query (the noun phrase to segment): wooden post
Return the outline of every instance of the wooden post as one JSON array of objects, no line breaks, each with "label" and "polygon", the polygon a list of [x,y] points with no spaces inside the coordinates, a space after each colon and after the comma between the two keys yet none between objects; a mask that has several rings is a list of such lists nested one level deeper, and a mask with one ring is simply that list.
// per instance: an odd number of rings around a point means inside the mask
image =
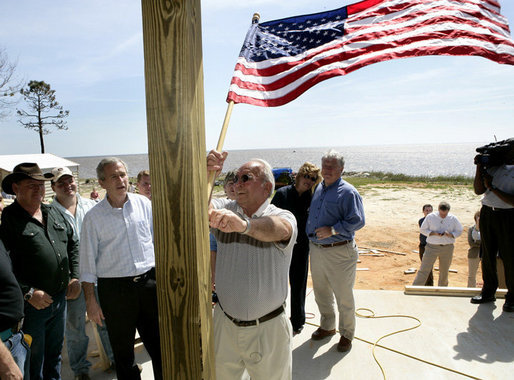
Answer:
[{"label": "wooden post", "polygon": [[163,379],[214,379],[211,302],[206,191],[206,154],[205,139],[200,0],[142,0],[143,34],[144,46],[149,158],[152,181],[152,195],[158,298],[163,370]]}]

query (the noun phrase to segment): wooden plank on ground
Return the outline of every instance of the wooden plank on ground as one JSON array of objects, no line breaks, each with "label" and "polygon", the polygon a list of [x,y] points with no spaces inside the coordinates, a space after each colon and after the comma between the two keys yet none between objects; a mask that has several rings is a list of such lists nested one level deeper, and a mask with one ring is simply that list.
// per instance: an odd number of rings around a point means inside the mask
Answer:
[{"label": "wooden plank on ground", "polygon": [[[456,297],[472,297],[481,293],[481,288],[448,287],[428,286],[410,286],[406,285],[404,290],[404,294],[409,295],[430,295]],[[507,291],[504,289],[498,289],[496,293],[496,298],[504,298]]]}]

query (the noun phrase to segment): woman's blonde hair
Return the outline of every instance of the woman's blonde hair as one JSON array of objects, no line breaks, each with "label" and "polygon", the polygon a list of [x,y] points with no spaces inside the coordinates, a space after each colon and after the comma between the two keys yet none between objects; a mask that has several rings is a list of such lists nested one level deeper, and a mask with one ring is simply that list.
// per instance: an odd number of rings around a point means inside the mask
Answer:
[{"label": "woman's blonde hair", "polygon": [[318,177],[314,184],[312,188],[312,192],[313,192],[317,185],[322,181],[321,172],[320,168],[313,164],[309,162],[305,162],[299,169],[297,175],[298,178],[307,175],[314,176]]}]

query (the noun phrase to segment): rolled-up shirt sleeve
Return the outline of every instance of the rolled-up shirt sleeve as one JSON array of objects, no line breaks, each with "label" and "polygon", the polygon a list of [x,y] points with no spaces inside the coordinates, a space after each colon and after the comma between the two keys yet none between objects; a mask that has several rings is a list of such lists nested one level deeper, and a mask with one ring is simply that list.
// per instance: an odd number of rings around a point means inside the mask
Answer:
[{"label": "rolled-up shirt sleeve", "polygon": [[457,218],[454,217],[454,223],[452,231],[448,231],[452,233],[455,238],[456,238],[461,235],[463,231],[463,227],[461,223],[459,222]]}]

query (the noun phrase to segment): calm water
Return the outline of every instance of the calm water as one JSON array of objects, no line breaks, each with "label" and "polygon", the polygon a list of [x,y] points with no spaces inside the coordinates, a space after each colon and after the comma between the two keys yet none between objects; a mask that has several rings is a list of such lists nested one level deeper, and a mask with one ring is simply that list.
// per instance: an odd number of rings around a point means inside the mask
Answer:
[{"label": "calm water", "polygon": [[[473,159],[476,154],[475,148],[486,143],[463,143],[457,144],[389,145],[335,147],[335,149],[343,153],[346,162],[345,171],[365,172],[370,171],[378,171],[407,174],[408,175],[443,176],[456,175],[474,176],[475,170]],[[236,168],[245,162],[253,158],[261,158],[266,160],[274,167],[290,166],[295,172],[306,160],[319,165],[321,157],[329,148],[299,148],[248,150],[229,150],[229,155],[224,167],[224,171]],[[69,159],[80,164],[79,174],[81,178],[96,178],[95,167],[104,156],[93,156],[91,157],[70,157]],[[118,155],[128,165],[130,177],[135,177],[140,170],[149,169],[148,154]]]}]

